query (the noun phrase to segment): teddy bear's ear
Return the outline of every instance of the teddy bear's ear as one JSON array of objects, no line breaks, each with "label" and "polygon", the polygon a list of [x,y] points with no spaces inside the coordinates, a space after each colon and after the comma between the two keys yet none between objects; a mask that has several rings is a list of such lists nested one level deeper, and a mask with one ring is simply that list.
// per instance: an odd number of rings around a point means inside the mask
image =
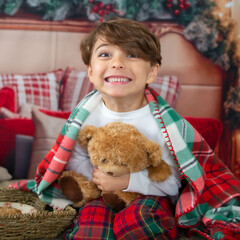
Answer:
[{"label": "teddy bear's ear", "polygon": [[155,167],[159,165],[162,160],[162,153],[160,145],[150,140],[148,140],[146,144],[146,149],[149,161],[153,167]]},{"label": "teddy bear's ear", "polygon": [[161,181],[159,182],[165,181],[168,177],[172,175],[170,167],[163,159],[162,161],[162,153],[160,145],[157,144],[149,140],[147,144],[147,152],[149,160],[152,166],[148,167],[148,175],[151,180],[156,182]]},{"label": "teddy bear's ear", "polygon": [[79,131],[78,135],[78,139],[79,143],[82,147],[87,148],[88,146],[89,141],[91,140],[93,136],[96,132],[97,131],[97,127],[89,125],[89,126],[84,127],[83,129]]}]

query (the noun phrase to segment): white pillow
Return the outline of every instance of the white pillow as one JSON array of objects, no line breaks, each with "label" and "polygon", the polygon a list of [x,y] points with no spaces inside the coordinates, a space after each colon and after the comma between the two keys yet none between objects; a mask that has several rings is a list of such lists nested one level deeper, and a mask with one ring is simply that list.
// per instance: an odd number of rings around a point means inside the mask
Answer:
[{"label": "white pillow", "polygon": [[3,181],[12,179],[12,176],[11,176],[6,168],[0,166],[0,181]]}]

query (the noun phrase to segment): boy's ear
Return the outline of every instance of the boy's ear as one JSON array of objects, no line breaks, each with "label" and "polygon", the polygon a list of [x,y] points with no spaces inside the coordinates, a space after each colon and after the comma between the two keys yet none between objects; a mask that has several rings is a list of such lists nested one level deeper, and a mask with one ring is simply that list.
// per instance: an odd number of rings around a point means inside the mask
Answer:
[{"label": "boy's ear", "polygon": [[151,70],[149,74],[148,79],[146,83],[149,84],[153,83],[155,80],[158,74],[158,73],[160,66],[159,64],[154,64],[156,65],[151,66]]},{"label": "boy's ear", "polygon": [[92,69],[90,65],[88,65],[86,66],[88,74],[88,76],[91,83],[92,81]]}]

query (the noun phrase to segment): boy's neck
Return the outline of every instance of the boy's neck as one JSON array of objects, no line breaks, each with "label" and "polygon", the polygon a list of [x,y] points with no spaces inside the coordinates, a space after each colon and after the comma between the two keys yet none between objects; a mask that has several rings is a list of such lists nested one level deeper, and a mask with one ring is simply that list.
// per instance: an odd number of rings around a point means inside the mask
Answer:
[{"label": "boy's neck", "polygon": [[136,110],[141,108],[147,105],[148,104],[147,100],[144,95],[143,98],[138,101],[132,101],[124,99],[109,99],[103,96],[103,101],[106,107],[110,110],[116,112],[128,112]]}]

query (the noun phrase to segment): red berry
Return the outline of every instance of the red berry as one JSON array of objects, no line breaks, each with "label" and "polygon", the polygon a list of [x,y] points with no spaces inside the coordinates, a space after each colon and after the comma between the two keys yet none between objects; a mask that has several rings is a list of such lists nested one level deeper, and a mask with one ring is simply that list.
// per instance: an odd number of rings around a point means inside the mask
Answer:
[{"label": "red berry", "polygon": [[180,10],[178,9],[177,8],[174,12],[175,15],[179,15],[180,14]]},{"label": "red berry", "polygon": [[109,11],[112,11],[113,10],[113,6],[111,4],[107,4],[106,6],[105,4],[105,9]]},{"label": "red berry", "polygon": [[99,12],[99,7],[96,5],[94,5],[91,10],[91,11],[96,13]]},{"label": "red berry", "polygon": [[98,12],[101,17],[105,15],[105,11],[103,10],[99,10],[99,12]]},{"label": "red berry", "polygon": [[166,6],[167,8],[171,8],[173,4],[172,3],[168,3]]},{"label": "red berry", "polygon": [[183,10],[185,9],[185,8],[184,4],[179,4],[179,8]]},{"label": "red berry", "polygon": [[104,7],[104,3],[100,2],[97,3],[97,4],[99,8],[103,8]]}]

